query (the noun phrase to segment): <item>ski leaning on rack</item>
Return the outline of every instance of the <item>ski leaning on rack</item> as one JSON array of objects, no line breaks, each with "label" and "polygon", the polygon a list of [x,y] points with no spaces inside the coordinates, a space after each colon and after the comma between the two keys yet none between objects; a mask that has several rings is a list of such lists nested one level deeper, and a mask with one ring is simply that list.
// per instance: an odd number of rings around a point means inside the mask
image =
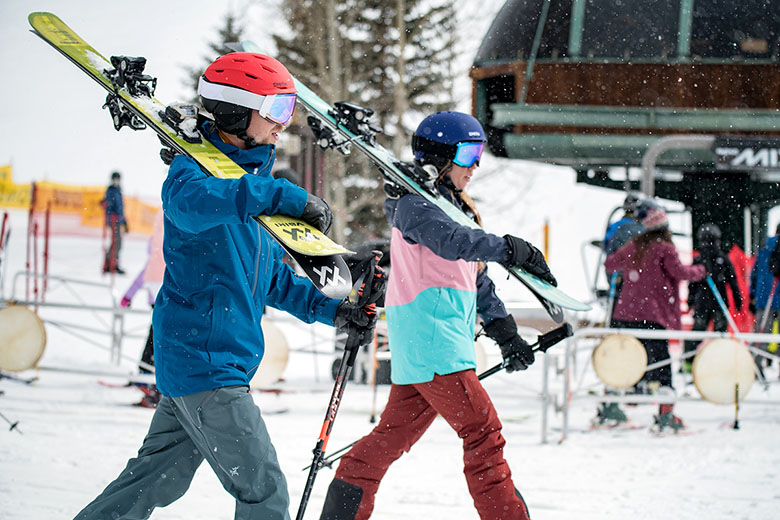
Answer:
[{"label": "ski leaning on rack", "polygon": [[[185,104],[164,105],[153,97],[157,79],[143,73],[146,62],[144,57],[112,56],[109,61],[88,44],[54,14],[43,12],[34,12],[28,18],[34,33],[52,46],[108,92],[104,108],[108,108],[116,131],[127,125],[134,130],[150,128],[156,132],[165,147],[161,153],[163,160],[170,161],[175,154],[183,154],[193,159],[205,173],[215,177],[229,179],[244,176],[245,171],[200,135],[196,127],[198,111],[196,106]],[[285,250],[301,268],[305,274],[324,295],[334,298],[342,298],[348,295],[352,285],[350,271],[341,255],[353,253],[336,243],[317,229],[297,219],[282,215],[253,217]]]},{"label": "ski leaning on rack", "polygon": [[[387,150],[376,142],[375,135],[382,131],[369,122],[374,111],[345,102],[338,102],[331,106],[295,77],[298,103],[309,112],[308,123],[320,147],[324,149],[333,148],[346,155],[350,153],[351,147],[355,147],[369,158],[387,181],[404,190],[422,196],[442,210],[457,223],[472,228],[479,228],[478,224],[442,196],[429,183],[419,179],[419,170],[410,164],[399,161]],[[521,269],[515,268],[506,268],[510,275],[522,283],[539,301],[554,321],[561,324],[564,320],[563,308],[578,311],[590,310],[590,306],[571,297],[556,287]],[[244,50],[256,52],[258,48],[249,42],[243,42]]]}]

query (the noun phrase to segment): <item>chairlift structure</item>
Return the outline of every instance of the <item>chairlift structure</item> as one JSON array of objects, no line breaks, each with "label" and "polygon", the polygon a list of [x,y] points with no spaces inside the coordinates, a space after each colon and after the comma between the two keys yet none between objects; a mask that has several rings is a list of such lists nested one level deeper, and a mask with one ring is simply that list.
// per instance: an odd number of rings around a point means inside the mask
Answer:
[{"label": "chairlift structure", "polygon": [[780,0],[643,0],[508,0],[495,18],[480,47],[470,73],[473,86],[473,112],[487,129],[489,148],[494,155],[568,165],[577,171],[577,181],[618,190],[631,189],[682,202],[691,209],[693,228],[710,221],[722,227],[724,246],[735,244],[749,252],[765,241],[768,213],[780,200]]}]

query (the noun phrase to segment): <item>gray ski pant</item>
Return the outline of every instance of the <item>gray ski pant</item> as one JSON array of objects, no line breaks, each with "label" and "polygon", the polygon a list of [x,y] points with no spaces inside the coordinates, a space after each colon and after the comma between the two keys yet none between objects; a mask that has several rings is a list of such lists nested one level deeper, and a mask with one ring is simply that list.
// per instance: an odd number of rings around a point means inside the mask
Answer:
[{"label": "gray ski pant", "polygon": [[261,415],[246,387],[233,386],[175,398],[163,397],[157,407],[148,432],[136,457],[129,460],[125,469],[98,497],[76,516],[76,520],[100,520],[113,519],[139,520],[149,518],[155,507],[164,507],[182,496],[188,488],[196,470],[205,458],[225,488],[236,500],[235,520],[289,520],[289,497],[286,481],[278,463],[277,457]]}]

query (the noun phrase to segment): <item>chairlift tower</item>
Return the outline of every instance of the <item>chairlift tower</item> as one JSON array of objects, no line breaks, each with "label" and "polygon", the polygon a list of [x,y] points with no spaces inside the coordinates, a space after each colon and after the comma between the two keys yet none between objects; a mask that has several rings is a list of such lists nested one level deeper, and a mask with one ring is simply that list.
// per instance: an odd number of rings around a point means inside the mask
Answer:
[{"label": "chairlift tower", "polygon": [[470,73],[473,85],[473,112],[487,129],[489,148],[494,155],[568,165],[576,170],[578,182],[620,190],[634,190],[684,203],[691,211],[694,230],[707,221],[721,226],[724,246],[736,245],[751,253],[766,240],[768,211],[780,201],[780,0],[642,0],[507,0],[485,35]]}]

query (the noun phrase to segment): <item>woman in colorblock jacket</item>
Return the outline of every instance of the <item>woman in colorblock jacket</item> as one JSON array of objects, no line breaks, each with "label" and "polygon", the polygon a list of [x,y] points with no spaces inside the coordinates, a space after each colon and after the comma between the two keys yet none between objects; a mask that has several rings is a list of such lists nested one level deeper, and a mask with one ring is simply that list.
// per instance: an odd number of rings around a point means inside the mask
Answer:
[{"label": "woman in colorblock jacket", "polygon": [[[463,440],[465,476],[476,508],[482,520],[528,519],[528,510],[513,481],[502,451],[505,443],[497,413],[475,374],[474,328],[478,314],[482,318],[486,333],[500,344],[503,357],[509,361],[508,371],[523,370],[535,360],[530,346],[518,336],[515,322],[498,297],[482,263],[492,261],[524,268],[552,283],[556,283],[541,253],[526,241],[509,235],[502,237],[456,223],[437,206],[418,194],[410,194],[390,185],[385,210],[392,229],[390,248],[391,267],[385,304],[391,357],[391,391],[377,428],[359,441],[342,459],[328,491],[321,520],[364,520],[372,514],[375,494],[388,467],[420,438],[439,413]],[[463,190],[477,167],[486,141],[482,127],[471,115],[442,111],[425,118],[416,131],[412,142],[418,175],[433,171],[434,189],[470,217],[480,222],[471,200]]]}]

